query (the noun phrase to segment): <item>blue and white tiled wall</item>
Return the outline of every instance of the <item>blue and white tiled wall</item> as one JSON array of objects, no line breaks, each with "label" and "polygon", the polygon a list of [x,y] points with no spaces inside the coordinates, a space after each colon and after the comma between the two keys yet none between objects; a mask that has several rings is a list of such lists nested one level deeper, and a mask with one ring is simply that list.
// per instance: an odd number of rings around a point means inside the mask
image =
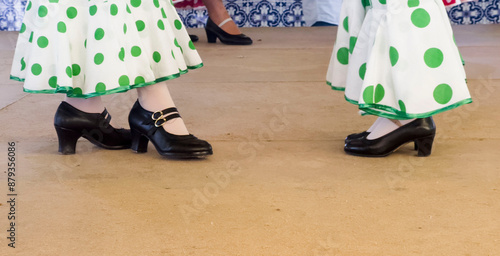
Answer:
[{"label": "blue and white tiled wall", "polygon": [[[225,3],[228,10],[239,26],[252,27],[280,27],[303,26],[304,24],[302,17],[302,0],[226,0]],[[474,2],[470,2],[454,7],[449,10],[449,16],[452,23],[457,24],[481,24],[500,23],[500,0],[478,0]],[[7,30],[12,31],[19,30],[22,21],[24,10],[27,0],[0,0],[0,30]],[[188,27],[203,27],[206,17],[206,10],[180,10],[179,14]]]}]

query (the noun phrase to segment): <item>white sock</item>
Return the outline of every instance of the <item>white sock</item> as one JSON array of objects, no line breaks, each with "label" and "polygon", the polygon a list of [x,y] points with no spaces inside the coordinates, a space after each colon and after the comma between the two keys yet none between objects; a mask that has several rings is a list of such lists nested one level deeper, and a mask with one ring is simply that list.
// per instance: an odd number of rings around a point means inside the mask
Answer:
[{"label": "white sock", "polygon": [[403,120],[399,120],[389,119],[380,117],[376,120],[375,124],[370,127],[371,130],[373,126],[373,129],[367,137],[368,140],[373,140],[381,137],[397,129],[402,126],[407,124],[415,120],[416,119]]},{"label": "white sock", "polygon": [[103,112],[105,108],[103,103],[101,97],[97,96],[99,97],[93,97],[85,99],[83,98],[76,98],[66,97],[64,101],[81,111],[88,113],[101,113]]},{"label": "white sock", "polygon": [[[172,99],[167,86],[165,82],[160,83],[143,87],[137,89],[139,102],[143,108],[149,111],[154,112],[163,110],[172,107],[176,107]],[[184,121],[180,118],[174,118],[163,125],[163,128],[168,132],[172,134],[179,135],[188,135],[189,133],[185,125]]]},{"label": "white sock", "polygon": [[382,118],[377,118],[376,120],[372,125],[367,131],[368,132],[372,132],[379,123],[380,123],[381,119]]}]

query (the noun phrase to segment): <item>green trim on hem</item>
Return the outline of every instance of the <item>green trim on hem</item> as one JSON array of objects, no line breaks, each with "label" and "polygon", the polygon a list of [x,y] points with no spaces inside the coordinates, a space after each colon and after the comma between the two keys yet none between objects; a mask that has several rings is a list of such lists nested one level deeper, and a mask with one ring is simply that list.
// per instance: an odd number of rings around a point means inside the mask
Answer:
[{"label": "green trim on hem", "polygon": [[[150,82],[131,85],[125,86],[121,86],[117,88],[98,93],[82,94],[73,94],[73,87],[58,87],[54,89],[40,90],[30,90],[23,87],[23,91],[27,93],[38,94],[48,94],[65,93],[68,97],[77,98],[88,98],[118,93],[122,93],[130,90],[143,87],[165,81],[174,79],[179,77],[184,74],[188,73],[188,70],[189,69],[197,69],[203,67],[203,62],[198,65],[194,66],[188,66],[188,68],[184,70],[180,70],[179,73],[174,74],[169,76],[162,77]],[[10,79],[21,82],[25,82],[25,79],[17,77],[10,75]]]},{"label": "green trim on hem", "polygon": [[[466,104],[472,103],[472,98],[465,99],[456,103],[443,108],[432,111],[426,113],[416,114],[409,114],[388,106],[375,104],[360,104],[356,101],[348,98],[345,96],[346,101],[352,104],[358,105],[359,109],[364,112],[363,115],[373,115],[386,118],[402,120],[418,118],[424,118],[428,117],[450,110]],[[393,113],[387,113],[391,111]]]},{"label": "green trim on hem", "polygon": [[345,87],[337,87],[333,86],[331,82],[327,81],[326,84],[331,87],[331,89],[338,91],[345,91]]}]

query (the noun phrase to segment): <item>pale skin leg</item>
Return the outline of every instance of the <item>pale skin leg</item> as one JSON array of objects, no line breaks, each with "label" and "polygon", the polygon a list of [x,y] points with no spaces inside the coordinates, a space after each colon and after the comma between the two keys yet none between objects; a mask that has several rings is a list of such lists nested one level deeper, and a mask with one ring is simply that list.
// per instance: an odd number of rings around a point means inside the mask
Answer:
[{"label": "pale skin leg", "polygon": [[[173,100],[169,92],[166,82],[161,82],[156,84],[143,87],[137,89],[139,102],[143,108],[151,112],[160,111],[171,107],[175,107]],[[185,125],[183,120],[180,118],[174,118],[166,123],[163,127],[166,131],[172,134],[179,135],[188,135],[189,133]]]}]

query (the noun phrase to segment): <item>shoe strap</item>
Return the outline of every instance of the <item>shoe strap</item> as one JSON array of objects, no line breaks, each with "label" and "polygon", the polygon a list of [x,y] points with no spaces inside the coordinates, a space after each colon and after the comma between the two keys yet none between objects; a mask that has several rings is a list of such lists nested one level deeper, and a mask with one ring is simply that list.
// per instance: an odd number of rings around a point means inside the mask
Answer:
[{"label": "shoe strap", "polygon": [[157,120],[164,116],[165,116],[171,113],[178,112],[178,111],[175,107],[171,107],[160,111],[157,111],[152,114],[151,118],[156,121]]},{"label": "shoe strap", "polygon": [[231,17],[229,18],[228,18],[223,21],[219,24],[217,25],[220,27],[221,27],[227,23],[233,21]]},{"label": "shoe strap", "polygon": [[157,127],[157,128],[162,126],[169,121],[175,118],[181,118],[181,116],[177,113],[173,113],[175,114],[171,114],[165,117],[166,116],[161,116],[163,117],[158,119],[153,123],[155,123],[155,127]]},{"label": "shoe strap", "polygon": [[109,113],[106,109],[102,112],[101,116],[102,115],[106,121],[106,122],[104,123],[109,125],[111,120],[111,114],[109,114]]},{"label": "shoe strap", "polygon": [[179,115],[178,111],[175,107],[172,107],[159,111],[154,112],[151,117],[152,121],[154,121],[154,126],[157,128],[162,126],[169,121],[175,118],[181,118],[180,113]]}]

